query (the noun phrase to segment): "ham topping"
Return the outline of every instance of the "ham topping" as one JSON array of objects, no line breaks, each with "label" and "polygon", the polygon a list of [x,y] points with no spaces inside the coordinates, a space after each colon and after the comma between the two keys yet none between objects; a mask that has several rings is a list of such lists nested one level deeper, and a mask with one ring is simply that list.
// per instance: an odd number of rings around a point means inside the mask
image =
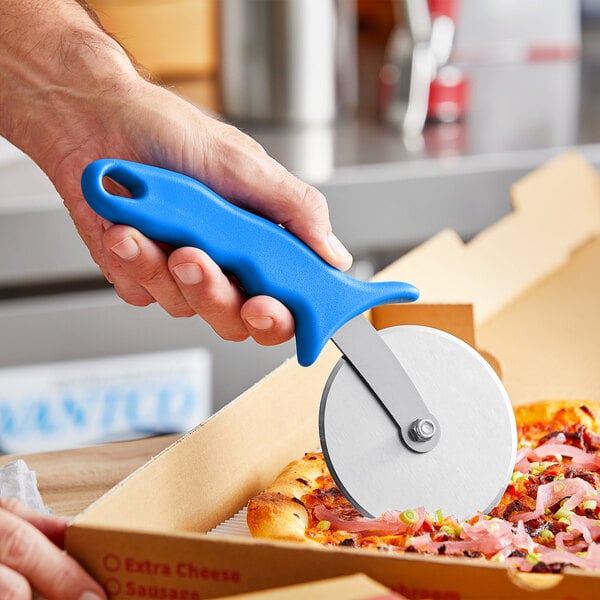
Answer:
[{"label": "ham topping", "polygon": [[514,513],[509,518],[510,521],[527,521],[538,518],[544,514],[546,509],[566,498],[570,498],[563,505],[564,510],[571,510],[584,501],[590,499],[595,499],[597,494],[596,490],[585,480],[578,478],[571,478],[569,479],[558,479],[539,486],[537,491],[536,510],[522,513]]},{"label": "ham topping", "polygon": [[376,535],[395,535],[417,531],[422,526],[426,511],[422,508],[410,512],[415,512],[415,518],[414,523],[407,523],[401,519],[401,511],[389,511],[385,513],[379,518],[374,518],[358,517],[351,520],[342,519],[333,511],[321,504],[314,507],[314,514],[319,520],[329,522],[331,530],[338,531],[336,530],[352,533],[358,533]]}]

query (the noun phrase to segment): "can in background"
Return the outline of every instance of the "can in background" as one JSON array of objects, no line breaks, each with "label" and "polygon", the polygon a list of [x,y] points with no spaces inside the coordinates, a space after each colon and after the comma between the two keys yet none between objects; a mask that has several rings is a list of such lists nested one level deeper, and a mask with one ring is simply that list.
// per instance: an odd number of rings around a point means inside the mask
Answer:
[{"label": "can in background", "polygon": [[336,114],[336,84],[337,16],[335,0],[222,0],[220,4],[220,76],[222,109],[226,117],[236,121],[282,121],[303,124],[323,124],[331,122]]}]

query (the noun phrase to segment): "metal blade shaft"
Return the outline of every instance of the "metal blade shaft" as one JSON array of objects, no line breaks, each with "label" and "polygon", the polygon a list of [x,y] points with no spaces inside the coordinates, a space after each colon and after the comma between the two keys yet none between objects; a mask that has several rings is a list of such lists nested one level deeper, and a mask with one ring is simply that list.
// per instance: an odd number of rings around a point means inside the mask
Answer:
[{"label": "metal blade shaft", "polygon": [[439,423],[427,408],[426,403],[410,378],[396,357],[371,324],[362,314],[345,323],[331,338],[334,343],[384,407],[392,420],[398,425],[403,442],[411,449],[417,452],[428,452],[438,443],[440,432]]}]

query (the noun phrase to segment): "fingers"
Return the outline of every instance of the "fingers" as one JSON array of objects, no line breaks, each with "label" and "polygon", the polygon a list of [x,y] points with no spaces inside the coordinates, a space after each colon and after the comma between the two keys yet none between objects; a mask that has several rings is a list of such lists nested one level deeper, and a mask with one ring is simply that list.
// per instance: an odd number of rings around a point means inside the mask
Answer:
[{"label": "fingers", "polygon": [[294,334],[294,320],[289,310],[276,300],[266,297],[247,298],[238,285],[224,274],[220,268],[202,251],[194,248],[181,248],[174,251],[168,257],[160,247],[134,229],[116,225],[105,231],[104,242],[110,265],[110,276],[119,295],[130,304],[143,305],[156,301],[171,315],[180,317],[198,314],[225,340],[242,341],[251,336],[259,343],[265,345],[274,345],[289,340]]},{"label": "fingers", "polygon": [[238,286],[234,284],[206,254],[198,249],[188,248],[183,248],[173,252],[168,260],[168,266],[179,284],[182,294],[189,306],[207,322],[224,339],[234,341],[241,341],[247,338],[249,334],[240,317],[240,311],[244,301],[244,295]]},{"label": "fingers", "polygon": [[4,509],[9,511],[16,516],[28,522],[39,530],[58,547],[62,548],[64,543],[64,533],[69,520],[67,517],[45,515],[31,509],[16,499],[8,497],[9,498],[0,498],[0,510]]},{"label": "fingers", "polygon": [[246,327],[254,339],[260,344],[269,346],[279,344],[291,339],[294,334],[295,325],[293,317],[285,306],[272,298],[265,296],[256,296],[246,301],[241,310],[241,315]]},{"label": "fingers", "polygon": [[169,268],[178,282],[182,293],[193,310],[209,323],[222,338],[239,342],[251,335],[259,344],[272,345],[284,342],[291,338],[295,329],[292,314],[279,302],[271,298],[260,296],[248,299],[234,282],[224,275],[220,268],[203,252],[193,248],[181,248],[171,254],[168,261]]},{"label": "fingers", "polygon": [[[15,499],[1,499],[0,504],[0,597],[31,598],[30,586],[49,600],[53,600],[85,597],[99,600],[106,597],[101,588],[74,560],[63,552],[31,523],[37,519]],[[39,521],[48,527],[52,516]],[[56,525],[57,530],[64,526],[64,520],[59,520]],[[20,517],[21,513],[26,515],[30,521]]]},{"label": "fingers", "polygon": [[[252,209],[263,214],[275,222],[281,224],[288,230],[302,240],[333,266],[343,271],[347,270],[352,264],[352,256],[332,231],[326,199],[322,193],[315,188],[301,181],[276,163],[271,169],[281,171],[280,178],[268,180],[262,189],[262,193],[249,202]],[[268,162],[276,162],[267,157]]]},{"label": "fingers", "polygon": [[0,598],[29,599],[31,598],[31,589],[26,577],[25,577],[16,571],[0,564]]},{"label": "fingers", "polygon": [[156,244],[131,227],[116,225],[106,231],[104,237],[104,245],[106,249],[106,259],[109,266],[110,276],[118,293],[126,302],[138,306],[144,306],[156,301],[171,315],[176,317],[193,316],[193,312],[185,300],[168,269],[164,251]]},{"label": "fingers", "polygon": [[207,169],[198,177],[226,198],[263,215],[273,221],[284,226],[311,247],[329,263],[342,270],[347,270],[352,265],[352,257],[332,231],[326,199],[320,191],[295,177],[280,164],[268,155],[256,141],[230,125],[210,120],[206,125],[209,141],[204,148],[208,155],[204,160]]},{"label": "fingers", "polygon": [[[322,193],[315,188],[299,180],[286,171],[280,185],[266,186],[273,200],[274,213],[270,216],[275,222],[280,223],[287,229],[307,244],[325,260],[333,266],[343,271],[349,269],[352,264],[352,256],[332,231],[326,199]],[[257,207],[261,211],[262,203],[261,197],[261,206]]]}]

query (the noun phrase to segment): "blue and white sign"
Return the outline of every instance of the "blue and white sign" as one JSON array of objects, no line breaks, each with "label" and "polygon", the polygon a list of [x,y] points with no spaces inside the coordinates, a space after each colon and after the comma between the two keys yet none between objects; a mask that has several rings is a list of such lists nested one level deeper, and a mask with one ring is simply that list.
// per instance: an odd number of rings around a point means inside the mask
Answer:
[{"label": "blue and white sign", "polygon": [[0,369],[0,453],[24,453],[69,448],[98,443],[136,438],[155,434],[187,431],[208,418],[212,410],[211,357],[206,348],[191,349],[15,367]]}]

